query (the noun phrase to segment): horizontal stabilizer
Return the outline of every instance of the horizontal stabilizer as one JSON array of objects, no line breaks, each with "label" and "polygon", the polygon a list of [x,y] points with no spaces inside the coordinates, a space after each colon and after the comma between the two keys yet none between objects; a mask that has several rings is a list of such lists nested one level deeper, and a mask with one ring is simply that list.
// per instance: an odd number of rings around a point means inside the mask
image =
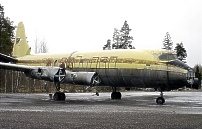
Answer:
[{"label": "horizontal stabilizer", "polygon": [[11,62],[16,63],[17,61],[18,60],[14,58],[3,54],[1,52],[0,55],[0,62],[5,62],[6,63]]}]

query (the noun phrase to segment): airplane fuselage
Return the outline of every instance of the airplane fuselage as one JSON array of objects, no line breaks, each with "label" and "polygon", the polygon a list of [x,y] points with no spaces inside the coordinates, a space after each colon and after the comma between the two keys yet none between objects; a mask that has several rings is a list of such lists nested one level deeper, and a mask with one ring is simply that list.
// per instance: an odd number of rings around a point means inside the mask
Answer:
[{"label": "airplane fuselage", "polygon": [[[97,72],[101,80],[100,85],[104,85],[116,87],[137,87],[154,88],[163,87],[166,89],[172,89],[177,88],[188,85],[187,80],[187,74],[188,72],[187,65],[181,63],[174,58],[167,57],[164,59],[159,58],[162,54],[166,54],[168,56],[173,55],[166,51],[160,50],[152,51],[144,50],[146,51],[132,50],[104,50],[106,51],[82,52],[76,52],[60,54],[45,54],[29,55],[22,57],[18,58],[18,64],[28,65],[35,66],[59,66],[71,71],[76,72],[86,71],[89,72]],[[64,83],[69,80],[64,80],[63,84]],[[174,62],[176,63],[169,63]]]},{"label": "airplane fuselage", "polygon": [[[116,87],[128,87],[151,88],[155,88],[160,90],[161,94],[156,100],[156,104],[162,104],[166,102],[163,96],[163,90],[169,90],[185,86],[193,82],[193,69],[184,63],[178,60],[174,53],[170,51],[162,50],[151,50],[123,49],[95,51],[81,52],[72,52],[60,54],[47,54],[49,53],[42,54],[30,55],[31,48],[30,48],[26,39],[24,24],[20,22],[17,27],[16,36],[14,43],[12,55],[14,57],[9,57],[5,55],[0,54],[0,64],[0,68],[5,69],[24,72],[26,76],[35,79],[49,81],[54,82],[55,87],[56,91],[53,97],[54,100],[65,100],[65,93],[60,91],[60,83],[69,83],[82,85],[95,86],[97,85],[110,86],[112,87],[111,99],[121,99],[122,95],[119,91],[116,91]],[[15,64],[7,63],[9,62],[17,63]]]}]

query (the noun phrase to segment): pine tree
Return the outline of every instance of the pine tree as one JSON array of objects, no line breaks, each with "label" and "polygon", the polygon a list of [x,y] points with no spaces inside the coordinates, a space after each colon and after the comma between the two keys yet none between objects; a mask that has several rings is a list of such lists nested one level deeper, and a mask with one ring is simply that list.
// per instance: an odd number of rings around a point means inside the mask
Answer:
[{"label": "pine tree", "polygon": [[174,49],[176,52],[178,59],[183,62],[186,63],[186,60],[185,62],[187,55],[187,54],[182,42],[181,43],[177,43],[175,49]]},{"label": "pine tree", "polygon": [[120,31],[116,28],[114,28],[113,38],[113,42],[114,42],[112,45],[112,49],[119,49],[121,42],[121,38]]},{"label": "pine tree", "polygon": [[108,38],[107,43],[108,44],[104,45],[103,50],[111,50],[111,40],[109,39]]},{"label": "pine tree", "polygon": [[14,33],[15,27],[13,25],[13,21],[9,21],[11,20],[7,17],[5,19],[4,14],[4,7],[0,5],[0,53],[2,53],[7,55],[11,55],[14,39]]},{"label": "pine tree", "polygon": [[131,45],[133,38],[132,36],[129,36],[129,34],[131,30],[129,27],[128,23],[126,22],[128,21],[125,21],[123,26],[120,31],[121,35],[121,43],[120,48],[123,49],[131,49],[134,47]]},{"label": "pine tree", "polygon": [[163,42],[163,49],[170,50],[171,51],[173,47],[173,43],[170,36],[168,32],[167,32]]},{"label": "pine tree", "polygon": [[[129,34],[131,30],[129,27],[129,24],[128,26],[127,21],[125,21],[123,27],[122,26],[121,30],[119,30],[116,28],[114,28],[113,39],[112,48],[110,49],[135,49],[135,47],[131,45],[133,38],[132,36],[129,36]],[[110,44],[106,45],[108,44],[104,45],[103,50],[107,49],[107,46]],[[111,43],[110,46],[111,48]]]}]

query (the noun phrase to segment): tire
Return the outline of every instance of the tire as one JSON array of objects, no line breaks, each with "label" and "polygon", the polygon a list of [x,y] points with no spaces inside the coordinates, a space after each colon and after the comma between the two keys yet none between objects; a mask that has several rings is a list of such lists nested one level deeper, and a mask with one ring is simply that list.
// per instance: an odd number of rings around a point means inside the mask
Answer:
[{"label": "tire", "polygon": [[53,97],[54,100],[59,101],[61,98],[61,94],[58,92],[56,92]]},{"label": "tire", "polygon": [[164,104],[165,103],[165,99],[163,97],[159,97],[156,99],[156,103],[159,104]]},{"label": "tire", "polygon": [[112,92],[111,95],[111,99],[116,99],[116,92]]},{"label": "tire", "polygon": [[111,95],[111,99],[121,99],[122,96],[120,92],[112,92]]},{"label": "tire", "polygon": [[62,92],[61,94],[60,92],[60,96],[61,98],[59,99],[64,101],[66,97],[65,95],[66,94]]},{"label": "tire", "polygon": [[116,92],[116,95],[117,93],[116,99],[121,99],[122,95],[120,92]]}]

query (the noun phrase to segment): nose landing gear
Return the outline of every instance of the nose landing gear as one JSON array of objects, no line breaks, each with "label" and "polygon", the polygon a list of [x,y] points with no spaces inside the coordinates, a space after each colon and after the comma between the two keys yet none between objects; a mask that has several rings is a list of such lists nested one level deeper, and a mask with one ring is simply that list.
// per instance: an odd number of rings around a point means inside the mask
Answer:
[{"label": "nose landing gear", "polygon": [[157,104],[161,104],[161,105],[165,103],[165,100],[163,96],[163,91],[161,89],[160,97],[157,98],[156,101]]}]

